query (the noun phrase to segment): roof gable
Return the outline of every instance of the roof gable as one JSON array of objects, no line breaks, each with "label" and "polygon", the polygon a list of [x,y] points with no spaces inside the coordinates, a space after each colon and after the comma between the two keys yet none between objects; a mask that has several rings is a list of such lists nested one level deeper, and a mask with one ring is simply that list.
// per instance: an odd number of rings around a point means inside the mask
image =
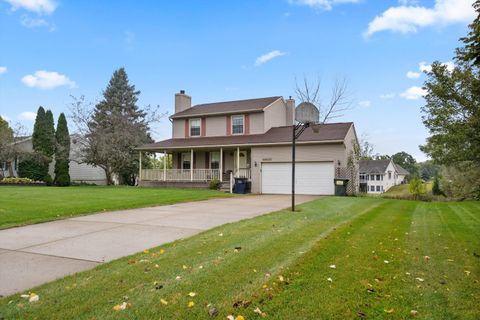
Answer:
[{"label": "roof gable", "polygon": [[283,98],[280,96],[271,97],[252,99],[231,101],[211,103],[195,105],[185,110],[172,115],[170,118],[174,119],[177,118],[182,118],[194,116],[212,115],[219,114],[230,114],[242,112],[248,113],[253,112],[259,112],[277,100]]},{"label": "roof gable", "polygon": [[392,159],[387,159],[385,160],[360,160],[359,163],[359,172],[364,173],[370,174],[371,173],[385,173],[386,170],[391,160]]}]

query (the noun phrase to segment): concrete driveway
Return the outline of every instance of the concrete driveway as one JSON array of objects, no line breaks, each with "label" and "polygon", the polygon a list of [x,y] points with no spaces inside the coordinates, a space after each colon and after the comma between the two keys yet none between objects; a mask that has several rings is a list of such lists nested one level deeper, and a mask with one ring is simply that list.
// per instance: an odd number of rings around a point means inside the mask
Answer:
[{"label": "concrete driveway", "polygon": [[[166,243],[193,235],[216,226],[249,218],[288,207],[290,203],[290,197],[281,195],[250,195],[224,199],[216,199],[171,205],[102,213],[0,231],[0,295],[7,295],[22,291],[67,275],[92,268],[101,263],[109,261]],[[313,200],[315,196],[297,196],[297,203]]]}]

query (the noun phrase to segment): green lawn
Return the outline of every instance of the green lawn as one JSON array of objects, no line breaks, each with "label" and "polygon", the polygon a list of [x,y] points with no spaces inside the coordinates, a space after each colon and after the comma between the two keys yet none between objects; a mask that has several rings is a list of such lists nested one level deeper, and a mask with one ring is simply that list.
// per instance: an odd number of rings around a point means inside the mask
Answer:
[{"label": "green lawn", "polygon": [[0,229],[16,226],[41,222],[102,211],[143,207],[149,206],[170,204],[179,202],[190,201],[229,196],[229,194],[208,190],[176,189],[125,187],[82,186],[78,187],[34,187],[0,186]]},{"label": "green lawn", "polygon": [[[227,315],[242,316],[246,319],[261,319],[260,311],[265,313],[265,319],[348,319],[352,318],[385,319],[408,319],[413,309],[417,312],[417,319],[480,319],[480,282],[480,202],[446,203],[432,203],[374,198],[347,198],[331,197],[304,204],[298,213],[283,211],[219,227],[192,237],[102,265],[92,270],[71,276],[33,289],[40,298],[38,302],[30,303],[19,294],[0,300],[0,314],[6,319],[211,319],[207,311],[214,306],[218,311],[217,319],[226,319]],[[114,306],[126,302],[127,309],[115,311]]]},{"label": "green lawn", "polygon": [[[400,185],[394,186],[389,189],[389,190],[382,194],[382,196],[401,197],[411,197],[411,194],[409,190],[409,184],[402,184]],[[426,182],[425,185],[425,190],[427,194],[431,194],[433,184],[430,182]]]}]

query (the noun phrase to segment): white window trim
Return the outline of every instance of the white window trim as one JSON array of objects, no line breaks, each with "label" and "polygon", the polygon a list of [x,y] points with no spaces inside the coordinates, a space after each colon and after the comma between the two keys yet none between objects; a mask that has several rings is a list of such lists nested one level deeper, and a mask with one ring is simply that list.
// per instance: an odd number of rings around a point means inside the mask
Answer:
[{"label": "white window trim", "polygon": [[[178,169],[185,170],[190,170],[192,169],[191,156],[189,152],[182,152],[181,155],[181,168]],[[184,169],[184,162],[189,162],[190,164],[190,169]],[[184,155],[188,156],[184,159]]]},{"label": "white window trim", "polygon": [[[231,134],[234,135],[244,135],[245,133],[245,115],[232,115],[230,119],[231,125]],[[242,133],[233,133],[233,118],[235,117],[242,117],[242,121],[243,125],[242,126]]]},{"label": "white window trim", "polygon": [[[193,119],[189,119],[189,137],[195,137],[193,138],[200,137],[201,137],[202,133],[202,119],[200,118],[191,118]],[[192,136],[191,133],[192,125],[192,121],[195,121],[198,120],[200,124],[200,130],[199,135],[196,135]]]}]

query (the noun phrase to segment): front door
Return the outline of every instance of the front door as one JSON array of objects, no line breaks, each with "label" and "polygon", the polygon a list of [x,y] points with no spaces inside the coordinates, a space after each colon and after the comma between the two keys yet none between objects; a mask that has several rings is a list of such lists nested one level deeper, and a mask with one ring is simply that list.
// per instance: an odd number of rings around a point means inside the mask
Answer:
[{"label": "front door", "polygon": [[237,155],[237,151],[235,151],[234,156],[234,168],[236,171],[237,167],[237,159],[239,159],[239,167],[240,169],[244,169],[247,168],[247,151],[242,151],[240,150],[239,158]]}]

